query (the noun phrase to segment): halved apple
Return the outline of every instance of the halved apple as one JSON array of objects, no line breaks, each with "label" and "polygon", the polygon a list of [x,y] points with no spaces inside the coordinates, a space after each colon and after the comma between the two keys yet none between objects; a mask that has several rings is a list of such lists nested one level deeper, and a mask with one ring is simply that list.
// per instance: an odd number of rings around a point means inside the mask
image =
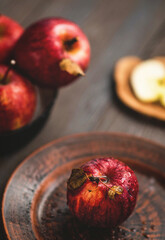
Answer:
[{"label": "halved apple", "polygon": [[135,95],[138,99],[144,102],[154,102],[159,101],[165,108],[165,65],[161,62],[158,60],[153,60],[155,59],[151,60],[144,61],[138,64],[133,70],[130,78],[130,82]]}]

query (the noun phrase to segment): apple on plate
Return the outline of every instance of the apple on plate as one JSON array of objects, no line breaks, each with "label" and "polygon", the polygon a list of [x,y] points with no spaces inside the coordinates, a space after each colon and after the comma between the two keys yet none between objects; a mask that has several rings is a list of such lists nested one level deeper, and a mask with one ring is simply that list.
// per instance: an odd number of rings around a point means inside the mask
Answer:
[{"label": "apple on plate", "polygon": [[107,227],[111,228],[116,226],[126,220],[133,210],[135,206],[139,187],[137,179],[134,173],[127,165],[120,161],[116,159],[112,158],[100,158],[89,161],[79,168],[73,169],[70,177],[67,183],[67,202],[70,209],[74,216],[84,223],[90,226],[99,227]]},{"label": "apple on plate", "polygon": [[152,60],[147,60],[140,63],[134,68],[132,72],[130,81],[131,85],[136,97],[143,102],[158,102],[162,103],[160,104],[165,107],[165,65],[161,62],[159,60],[151,59]]},{"label": "apple on plate", "polygon": [[75,80],[78,76],[83,75],[88,66],[90,58],[90,46],[87,38],[78,25],[68,20],[61,18],[49,18],[38,21],[27,28],[17,43],[14,50],[14,57],[17,63],[18,68],[31,77],[38,85],[43,86],[50,88],[55,88],[60,87],[66,85]]},{"label": "apple on plate", "polygon": [[34,86],[24,77],[15,72],[15,71],[4,65],[0,65],[0,133],[9,131],[17,129],[24,126],[25,125],[30,122],[34,113],[36,106],[36,92]]},{"label": "apple on plate", "polygon": [[19,38],[23,32],[23,29],[17,22],[10,18],[4,15],[0,15],[0,64],[2,64],[8,61],[9,60],[12,53],[13,48],[16,42]]}]

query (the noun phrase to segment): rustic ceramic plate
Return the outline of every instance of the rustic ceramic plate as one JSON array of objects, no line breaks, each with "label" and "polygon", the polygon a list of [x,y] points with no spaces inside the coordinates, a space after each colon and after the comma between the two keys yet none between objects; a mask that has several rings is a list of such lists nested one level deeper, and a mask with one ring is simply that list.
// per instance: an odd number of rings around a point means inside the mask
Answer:
[{"label": "rustic ceramic plate", "polygon": [[[15,171],[8,182],[4,195],[2,208],[4,225],[8,238],[12,240],[36,240],[86,239],[90,240],[95,239],[140,239],[165,239],[165,191],[164,187],[165,179],[165,148],[147,140],[127,135],[120,134],[100,133],[92,133],[66,137],[52,142],[36,151],[26,159],[23,162]],[[120,226],[111,231],[108,229],[100,229],[90,228],[81,224],[73,218],[66,204],[66,182],[72,168],[79,166],[86,161],[95,157],[113,156],[127,163],[131,168],[135,170],[139,181],[140,190],[136,207],[132,215]]]}]

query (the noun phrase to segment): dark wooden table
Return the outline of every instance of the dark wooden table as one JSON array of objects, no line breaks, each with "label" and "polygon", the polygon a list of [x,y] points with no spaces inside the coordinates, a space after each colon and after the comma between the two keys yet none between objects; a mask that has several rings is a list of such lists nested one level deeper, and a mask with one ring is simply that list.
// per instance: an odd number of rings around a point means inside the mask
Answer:
[{"label": "dark wooden table", "polygon": [[[134,135],[144,137],[165,145],[165,123],[142,116],[124,106],[117,98],[114,92],[111,76],[115,62],[121,57],[127,55],[136,55],[144,58],[148,58],[159,55],[165,55],[165,0],[126,0],[124,1],[116,0],[30,0],[26,1],[18,0],[0,0],[0,11],[21,23],[25,27],[37,20],[49,16],[62,16],[78,23],[87,35],[90,41],[92,49],[92,56],[90,66],[85,77],[80,79],[73,84],[60,90],[57,100],[46,123],[39,133],[34,136],[29,142],[14,151],[8,151],[4,154],[0,156],[0,199],[1,201],[5,185],[9,177],[18,164],[27,156],[37,148],[50,141],[66,135],[83,132],[99,131],[114,132],[123,132]],[[0,239],[4,240],[5,238],[2,221],[0,219]]]}]

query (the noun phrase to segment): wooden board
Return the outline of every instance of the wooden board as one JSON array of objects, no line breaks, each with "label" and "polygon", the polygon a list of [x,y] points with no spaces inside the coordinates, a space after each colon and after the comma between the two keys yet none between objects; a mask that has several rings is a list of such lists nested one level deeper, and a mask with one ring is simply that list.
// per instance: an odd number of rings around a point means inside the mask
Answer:
[{"label": "wooden board", "polygon": [[[165,107],[164,107],[159,103],[145,103],[139,100],[135,95],[131,86],[130,81],[130,77],[133,70],[139,63],[143,61],[143,60],[134,56],[128,56],[118,60],[115,66],[114,73],[114,80],[116,84],[116,91],[118,96],[123,103],[132,109],[136,111],[149,117],[152,117],[160,120],[165,121]],[[153,59],[159,60],[159,61],[165,65],[165,57],[154,57]]]},{"label": "wooden board", "polygon": [[[156,240],[165,238],[165,224],[164,220],[165,208],[165,191],[164,187],[165,177],[165,148],[146,140],[127,135],[118,134],[94,133],[66,137],[52,142],[36,151],[26,159],[23,162],[14,172],[9,181],[4,194],[2,211],[4,224],[8,239],[14,240],[18,240],[22,239],[27,240],[42,240],[83,239],[87,240],[112,239],[151,239]],[[113,156],[127,163],[136,173],[138,178],[140,190],[136,207],[132,215],[121,225],[111,231],[108,229],[100,229],[90,228],[78,222],[71,214],[67,206],[66,199],[66,183],[72,168],[79,166],[86,161],[95,158],[104,156]]]}]

